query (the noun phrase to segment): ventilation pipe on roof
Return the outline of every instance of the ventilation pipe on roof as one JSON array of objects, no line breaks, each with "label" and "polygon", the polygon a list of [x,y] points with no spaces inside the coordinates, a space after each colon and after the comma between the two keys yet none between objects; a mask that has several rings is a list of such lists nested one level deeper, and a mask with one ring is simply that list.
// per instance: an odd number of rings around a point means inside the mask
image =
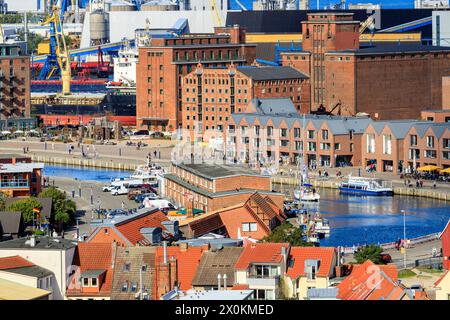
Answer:
[{"label": "ventilation pipe on roof", "polygon": [[218,280],[218,291],[222,290],[221,289],[221,274],[218,274],[217,278]]},{"label": "ventilation pipe on roof", "polygon": [[166,266],[167,262],[167,241],[163,241],[163,262]]},{"label": "ventilation pipe on roof", "polygon": [[223,274],[223,290],[227,290],[227,275],[225,274]]}]

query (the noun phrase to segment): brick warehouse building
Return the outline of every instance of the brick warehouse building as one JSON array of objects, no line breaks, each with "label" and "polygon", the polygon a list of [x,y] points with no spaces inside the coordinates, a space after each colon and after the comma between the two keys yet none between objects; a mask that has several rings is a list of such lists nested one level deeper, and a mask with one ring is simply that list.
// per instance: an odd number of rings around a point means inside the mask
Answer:
[{"label": "brick warehouse building", "polygon": [[12,127],[27,129],[27,125],[34,127],[34,121],[29,122],[30,112],[30,57],[22,54],[19,46],[8,44],[1,44],[0,49],[0,129],[5,130]]},{"label": "brick warehouse building", "polygon": [[[191,140],[194,140],[194,133],[201,135],[207,130],[216,131],[219,135],[223,130],[224,126],[229,119],[232,113],[240,113],[245,111],[253,98],[273,98],[277,97],[290,98],[299,112],[309,110],[309,85],[308,76],[290,67],[277,66],[266,67],[246,66],[238,67],[231,65],[226,68],[204,68],[200,63],[195,70],[183,77],[182,84],[183,99],[182,104],[183,114],[182,127],[191,133]],[[202,140],[207,141],[209,137],[204,136]]]},{"label": "brick warehouse building", "polygon": [[216,164],[212,165],[207,163],[193,164],[177,164],[173,163],[170,169],[170,173],[164,176],[165,197],[171,199],[176,205],[190,209],[197,209],[208,212],[231,206],[235,204],[244,202],[256,191],[263,196],[269,196],[276,205],[281,208],[283,204],[284,195],[276,192],[272,192],[271,179],[269,175],[262,175],[255,171],[240,166],[227,164],[221,165]]},{"label": "brick warehouse building", "polygon": [[198,63],[202,63],[205,68],[212,67],[225,67],[231,64],[240,65],[247,65],[253,63],[255,59],[255,45],[246,43],[246,31],[238,26],[226,28],[215,28],[215,34],[191,34],[173,38],[160,38],[152,39],[151,46],[139,48],[139,61],[137,65],[137,101],[137,127],[153,130],[172,131],[181,126],[182,116],[182,104],[181,77],[192,71]]},{"label": "brick warehouse building", "polygon": [[442,109],[442,77],[450,74],[450,48],[416,45],[380,44],[364,47],[359,45],[359,21],[354,21],[352,13],[319,13],[308,13],[308,20],[302,22],[303,41],[302,46],[303,51],[282,53],[282,65],[294,67],[310,76],[311,82],[311,111],[315,111],[322,105],[329,110],[340,103],[340,110],[342,115],[354,115],[359,112],[369,113],[374,119],[398,119],[417,118],[424,109]]}]

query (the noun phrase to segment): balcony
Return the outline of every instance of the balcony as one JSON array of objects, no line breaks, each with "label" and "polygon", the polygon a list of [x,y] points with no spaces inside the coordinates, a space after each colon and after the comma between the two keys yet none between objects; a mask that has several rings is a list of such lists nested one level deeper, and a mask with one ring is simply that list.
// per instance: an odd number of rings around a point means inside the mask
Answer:
[{"label": "balcony", "polygon": [[254,275],[249,275],[248,279],[247,277],[247,282],[250,287],[269,287],[276,288],[279,282],[279,276],[271,277],[261,277]]},{"label": "balcony", "polygon": [[1,180],[0,183],[0,189],[20,189],[29,188],[29,184],[28,180],[20,179],[16,180]]}]

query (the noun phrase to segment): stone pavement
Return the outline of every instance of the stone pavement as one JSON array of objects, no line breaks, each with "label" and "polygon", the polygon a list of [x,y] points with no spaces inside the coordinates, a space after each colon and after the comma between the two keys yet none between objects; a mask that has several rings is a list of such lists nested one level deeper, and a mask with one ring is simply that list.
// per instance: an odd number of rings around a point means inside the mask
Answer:
[{"label": "stone pavement", "polygon": [[[93,209],[96,209],[99,205],[103,209],[121,209],[123,200],[126,209],[138,208],[138,203],[127,199],[127,195],[112,196],[109,192],[102,192],[103,183],[91,181],[81,181],[69,178],[53,177],[49,180],[50,185],[55,185],[61,190],[66,192],[67,198],[74,200],[77,206],[79,225],[79,229],[80,235],[84,232],[90,233],[89,223],[93,218],[97,218],[93,213]],[[76,226],[66,231],[64,236],[68,238],[73,236],[76,232]],[[75,190],[75,197],[72,199],[72,191]],[[91,205],[91,189],[92,191],[93,205]],[[79,197],[79,188],[81,188],[81,197]]]}]

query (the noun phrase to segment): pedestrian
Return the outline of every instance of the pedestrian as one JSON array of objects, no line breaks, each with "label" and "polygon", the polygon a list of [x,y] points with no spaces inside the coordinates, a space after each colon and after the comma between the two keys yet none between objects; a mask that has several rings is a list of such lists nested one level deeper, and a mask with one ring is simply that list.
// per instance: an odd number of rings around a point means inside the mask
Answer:
[{"label": "pedestrian", "polygon": [[23,152],[25,155],[26,151],[26,148],[24,146],[23,148]]},{"label": "pedestrian", "polygon": [[81,184],[79,187],[79,191],[78,189],[79,193],[79,197],[81,198],[82,194]]},{"label": "pedestrian", "polygon": [[318,171],[318,176],[321,177],[321,170]]},{"label": "pedestrian", "polygon": [[123,210],[125,209],[125,205],[124,201],[122,201],[121,206]]},{"label": "pedestrian", "polygon": [[158,158],[161,159],[161,154],[159,150],[158,153]]},{"label": "pedestrian", "polygon": [[154,158],[158,157],[157,156],[157,152],[155,149],[153,153],[154,154]]},{"label": "pedestrian", "polygon": [[52,150],[54,151],[55,150],[55,146],[53,142],[52,143]]},{"label": "pedestrian", "polygon": [[420,184],[420,188],[423,188],[423,181],[421,178],[419,182]]},{"label": "pedestrian", "polygon": [[418,190],[420,183],[419,185],[419,180],[416,180],[416,187]]},{"label": "pedestrian", "polygon": [[437,182],[436,179],[433,181],[433,188],[436,189]]},{"label": "pedestrian", "polygon": [[91,188],[90,193],[90,204],[93,205],[93,191]]},{"label": "pedestrian", "polygon": [[27,146],[26,148],[28,154],[29,152],[29,147]]}]

